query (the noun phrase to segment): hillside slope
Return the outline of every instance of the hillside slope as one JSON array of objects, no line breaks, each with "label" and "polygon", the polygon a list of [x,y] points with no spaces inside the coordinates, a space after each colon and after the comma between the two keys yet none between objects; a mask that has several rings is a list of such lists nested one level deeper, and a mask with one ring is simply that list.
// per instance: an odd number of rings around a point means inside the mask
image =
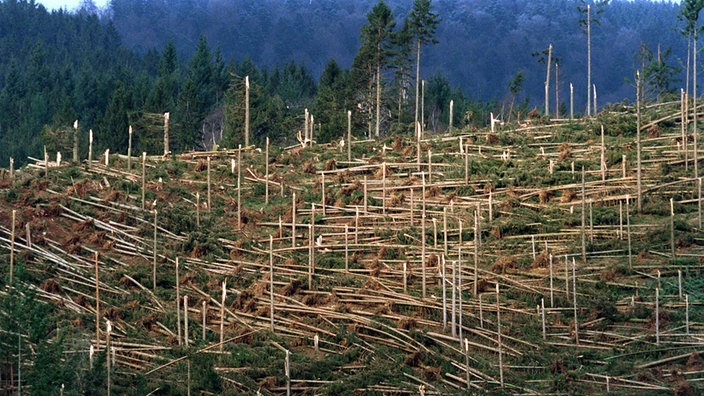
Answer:
[{"label": "hillside slope", "polygon": [[692,146],[683,151],[677,103],[648,108],[643,135],[643,195],[639,212],[637,200],[635,117],[632,108],[615,108],[589,120],[548,120],[539,118],[490,130],[456,130],[450,135],[426,136],[418,143],[398,137],[381,141],[356,141],[350,144],[259,148],[132,159],[115,155],[79,165],[37,163],[10,174],[3,170],[0,206],[0,359],[1,389],[11,392],[19,383],[17,361],[21,361],[22,391],[57,393],[63,384],[66,394],[104,394],[109,387],[116,394],[284,394],[289,389],[298,394],[448,394],[467,389],[473,393],[660,393],[695,394],[701,391],[702,358],[699,339],[702,331],[700,179],[693,179]]}]

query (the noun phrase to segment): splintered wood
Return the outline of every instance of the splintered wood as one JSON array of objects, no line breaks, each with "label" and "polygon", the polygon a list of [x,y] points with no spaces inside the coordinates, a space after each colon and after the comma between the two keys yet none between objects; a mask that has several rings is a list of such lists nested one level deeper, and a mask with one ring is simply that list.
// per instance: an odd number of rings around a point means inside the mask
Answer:
[{"label": "splintered wood", "polygon": [[[131,371],[166,382],[195,354],[218,354],[215,371],[226,388],[239,392],[331,392],[333,382],[300,377],[303,358],[334,365],[327,369],[349,382],[384,359],[399,367],[383,383],[360,385],[357,390],[370,392],[447,394],[463,389],[539,394],[552,392],[549,376],[572,371],[555,350],[556,346],[592,353],[599,365],[581,361],[580,390],[590,394],[613,388],[625,392],[674,390],[643,370],[670,367],[685,358],[702,331],[700,303],[693,281],[704,251],[695,241],[701,240],[701,179],[685,175],[687,128],[664,129],[663,122],[683,122],[679,102],[659,106],[656,120],[638,106],[638,124],[645,128],[662,125],[658,138],[623,137],[618,128],[635,118],[635,109],[625,108],[614,119],[530,121],[508,127],[492,116],[491,128],[468,132],[453,126],[453,136],[429,135],[417,124],[413,141],[352,141],[351,123],[339,144],[298,145],[282,151],[265,146],[164,157],[143,155],[141,176],[90,160],[85,172],[57,165],[37,206],[0,207],[0,232],[0,245],[8,254],[10,279],[27,284],[17,273],[18,262],[44,284],[31,286],[43,300],[52,302],[78,318],[71,332],[101,348],[103,321],[111,320],[110,346],[116,357],[111,381],[125,380]],[[249,379],[233,357],[235,348],[255,354],[262,343],[282,362],[275,371],[263,367]],[[601,363],[633,353],[635,368],[611,373]],[[641,353],[637,344],[666,344],[672,355]],[[650,159],[644,160],[620,147],[636,145]],[[65,173],[84,172],[71,183],[62,185]],[[306,114],[305,137],[312,142],[313,130]],[[47,158],[26,169],[32,172],[49,165]],[[281,197],[270,193],[269,185],[280,186]],[[168,154],[168,122],[165,118],[165,150]],[[15,226],[26,228],[26,236],[15,234]]]}]

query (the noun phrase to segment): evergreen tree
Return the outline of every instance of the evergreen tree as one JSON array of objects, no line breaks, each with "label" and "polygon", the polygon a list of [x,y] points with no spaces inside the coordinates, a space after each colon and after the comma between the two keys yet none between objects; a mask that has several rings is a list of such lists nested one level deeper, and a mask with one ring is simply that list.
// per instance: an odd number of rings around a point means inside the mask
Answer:
[{"label": "evergreen tree", "polygon": [[381,107],[382,77],[382,71],[388,67],[392,53],[391,51],[393,32],[395,25],[391,11],[384,1],[380,0],[367,15],[367,24],[363,26],[361,31],[362,47],[366,49],[361,53],[370,57],[366,60],[373,71],[373,78],[376,90],[375,105],[375,136],[380,137]]},{"label": "evergreen tree", "polygon": [[693,132],[694,178],[699,177],[698,166],[697,135],[698,129],[697,92],[697,54],[698,34],[699,30],[698,25],[699,14],[704,7],[704,0],[684,0],[682,7],[682,14],[687,23],[685,31],[691,32],[693,44],[693,110],[694,114],[693,121]]},{"label": "evergreen tree", "polygon": [[[285,120],[289,118],[290,110],[279,95],[270,95],[265,88],[261,80],[265,77],[265,73],[261,73],[255,69],[248,67],[244,70],[250,73],[250,127],[251,139],[254,144],[262,144],[268,135],[273,141],[283,141],[285,131],[293,131],[293,124],[286,125]],[[225,105],[226,119],[223,145],[230,147],[236,147],[240,144],[244,145],[245,94],[244,76],[233,75],[230,87],[227,92]]]},{"label": "evergreen tree", "polygon": [[407,18],[409,26],[410,32],[416,43],[416,66],[415,107],[415,115],[414,120],[417,125],[419,118],[419,106],[420,68],[421,46],[430,43],[436,43],[437,41],[434,37],[438,25],[440,21],[438,14],[433,12],[433,7],[430,0],[414,0],[413,7]]},{"label": "evergreen tree", "polygon": [[180,91],[178,99],[176,116],[178,125],[175,146],[183,150],[197,149],[203,146],[203,122],[215,101],[212,62],[210,51],[205,37],[201,35],[196,51],[189,61],[187,74]]},{"label": "evergreen tree", "polygon": [[322,126],[317,136],[316,140],[323,142],[327,142],[337,140],[338,138],[346,136],[347,126],[347,111],[352,110],[352,87],[350,74],[348,70],[342,70],[334,60],[330,60],[327,64],[321,76],[315,101],[314,110],[316,117],[320,122]]},{"label": "evergreen tree", "polygon": [[408,90],[412,76],[409,74],[412,68],[411,61],[411,57],[413,46],[413,38],[410,31],[410,26],[407,18],[403,24],[401,29],[397,30],[393,36],[393,40],[395,51],[392,61],[394,88],[397,93],[396,103],[397,111],[397,128],[399,132],[402,131],[404,122],[403,118],[404,108],[408,94]]},{"label": "evergreen tree", "polygon": [[169,39],[162,52],[158,67],[158,75],[153,89],[148,96],[146,103],[146,109],[151,112],[158,113],[170,112],[175,110],[179,89],[178,63],[176,49],[173,40]]},{"label": "evergreen tree", "polygon": [[452,97],[452,89],[449,80],[441,72],[437,72],[428,79],[426,90],[426,96],[425,103],[428,110],[427,121],[430,129],[439,131],[440,127],[448,124],[449,102]]},{"label": "evergreen tree", "polygon": [[108,148],[113,152],[126,152],[128,144],[128,133],[129,125],[127,112],[130,107],[129,95],[124,84],[120,80],[117,84],[112,94],[104,114],[100,128],[96,132],[95,141],[96,147],[102,150]]},{"label": "evergreen tree", "polygon": [[357,108],[355,112],[355,116],[364,120],[367,125],[367,136],[371,138],[373,126],[373,109],[374,105],[372,100],[373,94],[375,70],[373,63],[369,62],[372,57],[372,48],[369,46],[361,46],[352,63],[352,78],[354,90],[354,99],[357,104]]}]

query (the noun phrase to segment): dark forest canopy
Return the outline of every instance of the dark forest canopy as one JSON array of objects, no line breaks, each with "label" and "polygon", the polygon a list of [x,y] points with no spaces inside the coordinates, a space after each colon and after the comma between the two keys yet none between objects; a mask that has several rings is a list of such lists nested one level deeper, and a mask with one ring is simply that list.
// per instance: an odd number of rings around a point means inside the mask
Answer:
[{"label": "dark forest canopy", "polygon": [[[310,108],[321,128],[318,140],[337,139],[346,127],[345,111],[353,108],[356,134],[370,131],[373,108],[368,88],[375,77],[363,71],[369,64],[359,35],[377,1],[263,0],[112,0],[108,10],[96,10],[88,0],[75,12],[49,11],[31,1],[6,0],[0,3],[0,161],[4,165],[12,155],[20,163],[28,156],[41,157],[43,150],[70,152],[68,137],[76,118],[83,138],[93,128],[97,148],[126,153],[127,127],[135,128],[135,150],[158,153],[162,113],[171,112],[175,151],[209,147],[215,142],[231,147],[242,142],[243,78],[248,74],[252,80],[252,133],[256,144],[268,135],[282,144],[294,142],[295,131],[302,128],[303,108]],[[586,37],[579,24],[578,0],[436,0],[431,3],[440,20],[433,40],[422,48],[421,76],[428,81],[426,104],[426,128],[441,131],[448,125],[447,102],[455,100],[454,126],[486,123],[489,110],[509,119],[509,108],[524,112],[542,104],[545,66],[536,55],[552,43],[559,66],[560,105],[567,107],[570,81],[575,87],[575,111],[582,114],[586,97]],[[632,79],[645,51],[648,64],[656,60],[659,46],[667,72],[659,90],[678,89],[687,54],[687,40],[682,36],[679,5],[657,2],[612,0],[593,30],[593,80],[599,92],[599,106],[634,96]],[[412,131],[413,97],[414,46],[402,58],[396,55],[383,70],[382,133]],[[399,32],[414,3],[403,0],[387,0]]]},{"label": "dark forest canopy", "polygon": [[[315,76],[319,76],[329,59],[335,59],[341,67],[349,67],[359,47],[359,32],[376,0],[287,0],[238,0],[168,0],[154,1],[132,0],[112,0],[112,18],[125,43],[136,49],[160,48],[173,36],[180,53],[191,54],[200,34],[205,35],[211,44],[220,48],[226,57],[241,60],[248,56],[258,65],[269,66],[293,59],[308,66]],[[581,29],[577,0],[434,0],[433,4],[442,21],[438,26],[437,45],[428,47],[423,74],[427,77],[441,71],[453,85],[458,85],[471,98],[489,100],[502,97],[508,90],[508,83],[518,70],[524,70],[526,75],[525,93],[540,102],[545,70],[531,55],[552,43],[556,54],[561,59],[560,72],[567,86],[572,81],[577,92],[585,91],[586,82],[586,38]],[[624,79],[633,75],[640,44],[644,43],[654,52],[660,43],[663,50],[673,48],[672,62],[686,61],[686,42],[679,32],[682,26],[678,20],[679,4],[663,2],[612,0],[601,17],[600,25],[593,28],[594,74],[603,103],[619,101],[634,94]],[[408,13],[413,2],[405,0],[386,0],[399,23]]]}]

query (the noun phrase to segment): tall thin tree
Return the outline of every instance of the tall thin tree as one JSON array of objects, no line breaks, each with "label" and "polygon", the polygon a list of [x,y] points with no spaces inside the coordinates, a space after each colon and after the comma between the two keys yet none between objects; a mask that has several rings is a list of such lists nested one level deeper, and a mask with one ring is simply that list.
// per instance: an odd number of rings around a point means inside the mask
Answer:
[{"label": "tall thin tree", "polygon": [[388,68],[390,59],[393,33],[395,25],[391,10],[383,0],[380,0],[367,15],[368,24],[363,26],[361,32],[363,46],[368,46],[370,58],[369,60],[373,66],[374,70],[374,78],[376,90],[375,107],[375,128],[374,132],[376,137],[380,136],[381,93],[382,87],[382,70]]},{"label": "tall thin tree", "polygon": [[[581,0],[581,6],[578,6],[578,10],[582,15],[579,21],[580,25],[584,30],[587,37],[587,116],[591,116],[591,104],[592,100],[591,95],[592,90],[591,73],[591,31],[592,23],[599,25],[599,19],[596,17],[603,12],[603,7],[608,4],[609,0],[601,0],[597,1],[587,0]],[[596,114],[596,109],[593,110]]]},{"label": "tall thin tree", "polygon": [[425,44],[438,42],[434,37],[437,27],[440,21],[438,14],[433,12],[433,7],[430,0],[414,0],[413,7],[407,18],[410,31],[416,43],[416,72],[414,125],[418,124],[419,120],[419,107],[420,67],[421,47]]},{"label": "tall thin tree", "polygon": [[693,97],[693,154],[695,178],[698,177],[698,161],[697,138],[697,57],[698,27],[698,21],[699,15],[704,5],[704,0],[684,0],[682,4],[681,14],[686,23],[685,33],[691,34],[693,41]]}]

